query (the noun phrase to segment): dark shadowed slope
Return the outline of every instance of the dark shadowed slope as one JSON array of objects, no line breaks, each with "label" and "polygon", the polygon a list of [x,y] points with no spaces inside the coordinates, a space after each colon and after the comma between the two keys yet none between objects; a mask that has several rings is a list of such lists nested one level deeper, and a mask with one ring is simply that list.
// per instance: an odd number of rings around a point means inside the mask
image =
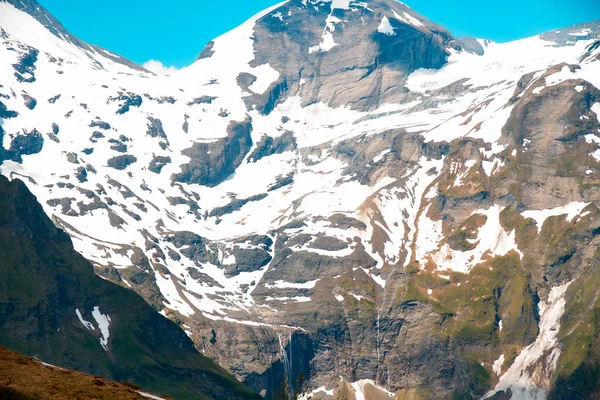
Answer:
[{"label": "dark shadowed slope", "polygon": [[55,227],[26,187],[18,179],[11,182],[0,176],[0,316],[0,344],[23,353],[36,356],[49,363],[121,381],[132,381],[150,391],[167,394],[178,399],[250,399],[258,397],[209,360],[197,352],[191,340],[173,323],[156,312],[136,294],[95,276],[91,265],[73,249],[71,241],[65,233]]}]

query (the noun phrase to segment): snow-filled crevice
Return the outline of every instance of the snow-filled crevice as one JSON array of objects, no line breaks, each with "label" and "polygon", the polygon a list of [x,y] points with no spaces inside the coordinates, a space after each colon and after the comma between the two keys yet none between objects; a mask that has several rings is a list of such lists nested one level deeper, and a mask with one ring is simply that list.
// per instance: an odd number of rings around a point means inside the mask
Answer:
[{"label": "snow-filled crevice", "polygon": [[[491,398],[494,394],[511,390],[513,399],[526,400],[546,400],[561,352],[558,339],[561,319],[565,309],[565,294],[571,283],[569,282],[553,288],[550,292],[547,301],[540,301],[539,306],[540,321],[539,326],[539,333],[534,343],[523,349],[508,370],[503,374],[494,390],[487,393],[484,398]],[[498,371],[502,366],[499,361],[494,366],[494,371]]]}]

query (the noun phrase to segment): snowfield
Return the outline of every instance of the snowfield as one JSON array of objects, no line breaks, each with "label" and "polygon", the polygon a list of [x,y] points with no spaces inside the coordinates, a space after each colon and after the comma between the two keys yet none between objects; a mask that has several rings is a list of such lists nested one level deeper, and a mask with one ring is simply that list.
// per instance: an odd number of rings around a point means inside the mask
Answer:
[{"label": "snowfield", "polygon": [[[520,79],[530,73],[532,78],[516,97],[535,96],[563,82],[577,81],[574,92],[600,86],[600,63],[592,60],[600,50],[581,61],[592,42],[585,32],[574,34],[574,43],[564,47],[537,37],[501,44],[481,40],[483,55],[452,48],[447,64],[438,70],[419,69],[408,76],[404,89],[411,97],[411,102],[382,104],[372,111],[358,111],[350,106],[334,107],[319,101],[307,104],[301,96],[293,93],[275,103],[271,112],[261,113],[257,98],[268,98],[282,77],[270,62],[258,65],[254,45],[255,24],[264,17],[283,24],[282,2],[260,13],[236,29],[214,40],[194,64],[163,76],[129,66],[110,53],[54,35],[30,15],[0,1],[0,102],[16,115],[0,116],[3,148],[12,155],[1,166],[2,175],[25,182],[57,226],[67,231],[76,250],[100,269],[107,266],[123,272],[132,269],[152,277],[163,313],[257,327],[283,327],[292,331],[305,331],[305,327],[284,324],[286,306],[308,306],[320,284],[336,276],[303,276],[292,282],[285,274],[268,281],[267,272],[298,253],[311,260],[345,260],[362,251],[373,260],[373,266],[354,266],[385,293],[390,275],[413,263],[449,281],[451,273],[469,274],[473,268],[491,258],[514,254],[524,259],[515,234],[501,223],[504,207],[495,203],[468,214],[486,219],[468,242],[473,248],[459,251],[446,242],[445,222],[435,216],[436,202],[448,155],[413,157],[404,153],[385,135],[392,132],[423,138],[416,146],[466,139],[481,139],[478,156],[451,164],[451,190],[467,190],[474,173],[486,180],[501,174],[518,151],[509,152],[501,133],[514,109],[514,97]],[[525,399],[544,399],[561,350],[557,338],[569,283],[552,289],[548,299],[540,302],[540,332],[536,342],[525,348],[510,367],[502,354],[492,366],[500,381],[490,396],[509,387]],[[311,56],[331,52],[345,23],[334,10],[369,9],[368,2],[302,0],[305,7],[331,6],[319,40],[308,48]],[[575,221],[589,203],[568,202],[563,206],[546,210],[522,210],[522,218],[534,220],[539,234],[548,218],[566,215],[567,222]],[[75,315],[85,328],[96,335],[107,352],[112,320],[97,307]],[[380,17],[381,23],[371,35],[396,36],[398,23],[424,30],[427,23],[405,5],[403,13]],[[360,400],[368,384],[390,397],[394,396],[368,379],[349,383]],[[600,131],[584,136],[596,160],[600,160]],[[277,259],[277,247],[281,237],[294,241],[284,259]],[[336,305],[350,298],[364,302],[366,295],[330,293]],[[579,69],[564,68],[543,77],[548,68],[561,64],[581,64]],[[332,395],[332,388],[318,387],[312,394]],[[548,371],[531,370],[543,357]],[[600,102],[590,108],[600,117]],[[136,282],[122,278],[122,283],[131,288]],[[209,175],[222,167],[224,177]],[[354,153],[343,150],[349,142]],[[96,324],[83,318],[90,314]],[[212,179],[201,182],[204,173]]]}]

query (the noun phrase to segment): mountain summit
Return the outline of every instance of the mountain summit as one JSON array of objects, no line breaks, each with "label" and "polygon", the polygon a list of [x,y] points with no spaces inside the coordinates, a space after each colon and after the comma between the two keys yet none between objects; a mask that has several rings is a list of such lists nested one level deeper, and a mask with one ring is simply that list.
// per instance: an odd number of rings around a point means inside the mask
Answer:
[{"label": "mountain summit", "polygon": [[[448,56],[447,45],[453,38],[446,30],[428,21],[405,5],[394,0],[364,1],[335,1],[293,0],[283,4],[256,22],[253,37],[255,57],[251,64],[255,66],[268,64],[279,73],[277,93],[284,92],[300,96],[308,104],[320,101],[335,107],[351,105],[353,109],[367,110],[374,109],[385,102],[400,102],[406,98],[406,90],[402,88],[409,74],[420,68],[436,69],[444,65]],[[277,96],[253,99],[269,112]],[[215,42],[211,42],[199,57],[205,57],[210,55]]]},{"label": "mountain summit", "polygon": [[307,393],[315,399],[396,397],[407,399],[553,398],[588,399],[600,393],[600,375],[596,319],[600,206],[600,22],[584,24],[501,45],[482,39],[457,39],[398,1],[291,1],[278,4],[211,42],[192,65],[168,76],[155,76],[104,50],[79,43],[49,19],[50,29],[33,3],[0,3],[0,122],[2,175],[25,182],[54,224],[69,234],[76,250],[93,264],[96,274],[139,294],[156,310],[184,327],[198,349],[266,398],[276,398],[285,379],[291,388],[302,372]]}]

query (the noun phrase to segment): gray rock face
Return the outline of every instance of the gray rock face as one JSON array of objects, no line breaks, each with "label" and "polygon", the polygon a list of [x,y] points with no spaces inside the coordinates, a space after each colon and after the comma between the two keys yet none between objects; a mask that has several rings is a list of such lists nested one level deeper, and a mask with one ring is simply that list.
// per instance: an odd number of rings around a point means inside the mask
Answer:
[{"label": "gray rock face", "polygon": [[15,76],[19,82],[30,83],[36,82],[34,71],[36,70],[35,62],[36,63],[39,51],[33,48],[28,48],[28,52],[23,54],[20,58],[18,63],[13,65],[15,72]]},{"label": "gray rock face", "polygon": [[465,37],[461,38],[456,38],[455,42],[451,42],[450,45],[455,45],[458,49],[462,49],[470,53],[475,54],[480,56],[484,54],[485,50],[481,43],[475,38],[471,37]]},{"label": "gray rock face", "polygon": [[203,96],[194,99],[188,103],[189,106],[193,105],[206,104],[212,104],[215,99],[216,101],[217,97],[211,96]]},{"label": "gray rock face", "polygon": [[[349,9],[331,9],[331,2],[292,0],[276,10],[281,19],[268,15],[259,20],[255,29],[256,65],[268,63],[280,73],[280,78],[266,95],[247,98],[248,104],[257,104],[267,114],[286,93],[301,95],[305,104],[321,101],[335,107],[348,105],[358,110],[372,110],[384,102],[403,100],[405,93],[403,87],[406,76],[418,68],[439,68],[445,63],[448,55],[446,45],[453,39],[446,30],[427,21],[401,3],[389,0],[365,3],[350,1]],[[378,32],[384,18],[389,22],[394,34]],[[331,49],[330,34],[335,45]],[[371,37],[363,32],[375,32]],[[410,18],[402,17],[406,13]]]},{"label": "gray rock face", "polygon": [[154,138],[158,137],[163,139],[167,139],[166,133],[165,132],[163,128],[162,122],[160,119],[156,119],[151,117],[148,117],[148,127],[147,134],[150,136]]},{"label": "gray rock face", "polygon": [[292,132],[286,131],[284,134],[274,139],[271,137],[265,137],[257,144],[255,149],[249,157],[249,161],[256,162],[263,158],[276,154],[280,154],[286,151],[296,150],[297,144]]},{"label": "gray rock face", "polygon": [[118,95],[110,98],[109,99],[110,102],[117,102],[119,105],[117,110],[115,114],[122,115],[126,113],[133,107],[140,107],[143,101],[142,97],[134,93],[127,92],[127,93],[123,92],[119,92]]},{"label": "gray rock face", "polygon": [[89,127],[93,127],[91,128],[98,127],[99,129],[106,130],[110,130],[111,128],[110,124],[107,123],[99,120],[93,120],[89,125]]},{"label": "gray rock face", "polygon": [[108,160],[107,165],[112,168],[119,170],[123,170],[125,169],[132,164],[136,162],[137,162],[137,158],[135,156],[131,155],[120,155],[122,156],[117,156],[112,158]]},{"label": "gray rock face", "polygon": [[16,137],[12,140],[9,150],[7,152],[8,158],[9,158],[16,162],[22,162],[22,156],[36,154],[42,150],[44,143],[43,137],[35,128],[33,131]]},{"label": "gray rock face", "polygon": [[159,174],[164,166],[168,165],[172,162],[171,158],[167,156],[155,156],[148,167],[150,171]]},{"label": "gray rock face", "polygon": [[249,119],[241,123],[233,123],[228,129],[228,136],[213,143],[198,143],[186,150],[182,153],[192,159],[190,163],[181,166],[181,173],[175,175],[172,179],[176,182],[193,183],[209,186],[215,186],[224,181],[227,177],[233,173],[242,162],[252,146],[252,140],[251,136],[252,128],[252,124]]},{"label": "gray rock face", "polygon": [[582,41],[594,39],[600,39],[600,21],[594,21],[588,23],[580,24],[567,28],[552,31],[539,35],[542,39],[554,42],[559,46],[569,46],[574,44],[578,41]]},{"label": "gray rock face", "polygon": [[[0,130],[7,148],[0,150],[0,158],[9,160],[30,153],[25,163],[5,162],[2,174],[26,179],[56,224],[67,231],[101,276],[133,290],[164,315],[180,324],[203,352],[267,398],[275,399],[285,378],[290,386],[303,372],[307,387],[315,400],[356,399],[361,387],[366,400],[389,399],[383,388],[401,399],[480,399],[493,390],[520,354],[545,339],[545,351],[512,376],[530,377],[524,385],[501,389],[495,398],[506,398],[515,390],[527,389],[530,398],[592,398],[600,383],[580,388],[581,376],[599,377],[600,341],[588,332],[600,330],[594,310],[600,279],[600,209],[600,121],[600,93],[595,84],[600,64],[600,45],[594,24],[548,33],[541,38],[499,45],[472,38],[456,39],[403,4],[392,0],[345,1],[291,0],[208,45],[195,65],[170,77],[159,77],[94,63],[85,71],[84,91],[66,86],[38,92],[40,70],[79,72],[81,66],[20,44],[6,32],[0,46],[10,43],[19,55],[10,60],[8,86],[0,86],[0,118],[10,118]],[[552,304],[548,294],[569,282],[562,319],[547,323],[546,303],[557,317],[563,298]],[[28,111],[23,105],[23,93],[48,101]],[[43,108],[53,110],[52,118],[29,118]],[[39,131],[55,142],[44,148]]]},{"label": "gray rock face", "polygon": [[234,247],[233,252],[235,259],[235,264],[229,267],[226,267],[225,272],[228,276],[234,276],[238,275],[242,272],[250,272],[257,271],[268,265],[272,258],[271,254],[267,251],[261,248],[247,249],[236,247]]},{"label": "gray rock face", "polygon": [[240,209],[245,205],[250,202],[259,201],[267,197],[267,194],[260,194],[244,199],[236,199],[227,205],[222,207],[217,207],[210,211],[209,216],[212,217],[220,217],[224,215],[229,214]]}]

